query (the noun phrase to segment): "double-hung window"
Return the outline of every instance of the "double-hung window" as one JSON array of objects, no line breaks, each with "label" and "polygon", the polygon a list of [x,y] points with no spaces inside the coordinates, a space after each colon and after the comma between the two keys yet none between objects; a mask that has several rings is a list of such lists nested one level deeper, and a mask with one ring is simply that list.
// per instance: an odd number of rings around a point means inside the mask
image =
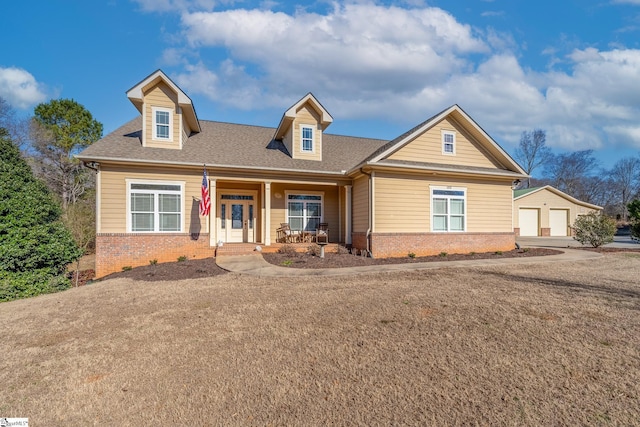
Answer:
[{"label": "double-hung window", "polygon": [[431,214],[432,231],[437,232],[464,232],[466,229],[466,188],[431,187]]},{"label": "double-hung window", "polygon": [[153,139],[157,140],[170,141],[172,140],[173,131],[172,120],[172,110],[167,108],[153,107],[152,109],[153,125]]},{"label": "double-hung window", "polygon": [[129,231],[134,232],[182,232],[182,213],[183,183],[153,183],[131,182],[129,186]]},{"label": "double-hung window", "polygon": [[314,152],[313,141],[313,127],[305,125],[301,125],[300,130],[301,128],[301,150],[304,152]]},{"label": "double-hung window", "polygon": [[455,132],[449,131],[442,131],[442,154],[449,155],[455,155],[455,144],[456,136]]},{"label": "double-hung window", "polygon": [[322,220],[323,200],[322,195],[304,194],[287,194],[287,217],[291,230],[315,231],[318,225]]}]

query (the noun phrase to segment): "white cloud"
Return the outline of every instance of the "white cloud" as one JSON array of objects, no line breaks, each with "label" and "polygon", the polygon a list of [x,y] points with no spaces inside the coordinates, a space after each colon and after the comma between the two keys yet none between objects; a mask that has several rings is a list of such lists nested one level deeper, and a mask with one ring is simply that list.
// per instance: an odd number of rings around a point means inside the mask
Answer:
[{"label": "white cloud", "polygon": [[424,81],[443,81],[449,74],[464,69],[468,64],[461,54],[488,52],[488,46],[473,35],[469,26],[459,24],[451,15],[438,8],[405,9],[364,4],[337,5],[326,15],[300,11],[293,15],[263,10],[232,10],[212,13],[202,12],[183,15],[182,21],[185,27],[185,34],[192,47],[225,47],[235,60],[257,65],[264,76],[263,82],[269,92],[297,94],[321,88],[346,94],[361,92],[378,92],[383,85],[388,91],[412,93],[419,89]]},{"label": "white cloud", "polygon": [[[311,90],[337,119],[385,119],[410,126],[455,103],[459,104],[493,136],[505,145],[516,145],[523,130],[546,129],[548,145],[568,149],[600,148],[604,146],[639,146],[637,119],[640,113],[640,51],[622,47],[610,50],[576,49],[564,58],[555,50],[549,70],[532,70],[521,65],[516,42],[510,34],[500,33],[491,28],[477,29],[459,22],[448,12],[435,7],[404,8],[360,2],[356,3],[335,3],[327,13],[315,13],[300,9],[291,14],[261,9],[234,9],[217,12],[203,11],[182,13],[183,36],[187,47],[165,51],[165,61],[188,64],[174,79],[189,93],[200,93],[220,104],[246,110],[285,108]],[[223,59],[217,62],[211,53],[223,53]],[[561,61],[562,71],[553,70],[555,61]]]},{"label": "white cloud", "polygon": [[203,10],[212,10],[216,4],[216,0],[133,0],[134,2],[139,4],[141,9],[146,12],[161,12],[180,11]]},{"label": "white cloud", "polygon": [[26,109],[47,99],[46,89],[42,83],[37,82],[33,75],[27,71],[19,68],[11,67],[6,68],[0,67],[0,96],[9,102],[14,108],[21,109]]},{"label": "white cloud", "polygon": [[640,0],[613,0],[612,3],[615,4],[627,4],[636,5],[640,5]]}]

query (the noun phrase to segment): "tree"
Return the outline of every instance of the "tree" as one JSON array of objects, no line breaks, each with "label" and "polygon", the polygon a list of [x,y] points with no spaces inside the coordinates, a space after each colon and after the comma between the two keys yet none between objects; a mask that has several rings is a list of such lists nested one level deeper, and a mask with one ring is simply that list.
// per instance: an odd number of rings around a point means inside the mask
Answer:
[{"label": "tree", "polygon": [[598,247],[605,244],[612,242],[617,228],[614,220],[607,216],[594,212],[592,212],[586,215],[582,215],[577,218],[574,224],[575,235],[574,239],[578,241],[583,245],[587,243],[594,247]]},{"label": "tree", "polygon": [[564,192],[574,197],[592,203],[596,203],[593,199],[593,186],[602,184],[599,180],[593,180],[589,178],[600,176],[599,163],[593,156],[593,150],[583,150],[574,152],[551,156],[546,164],[545,171],[551,185]]},{"label": "tree", "polygon": [[629,214],[629,218],[631,222],[631,234],[633,238],[640,240],[640,200],[634,200],[628,204],[627,207]]},{"label": "tree", "polygon": [[614,190],[616,193],[616,204],[619,209],[618,214],[620,212],[623,220],[628,219],[626,207],[633,198],[640,190],[640,158],[633,157],[631,158],[624,158],[615,163],[610,173]]},{"label": "tree", "polygon": [[73,156],[81,150],[99,139],[102,135],[103,126],[100,122],[96,121],[85,107],[73,100],[67,99],[59,99],[40,104],[35,108],[34,122],[32,137],[34,150],[37,154],[38,170],[54,192],[60,197],[64,211],[70,203],[75,203],[84,192],[93,177]]},{"label": "tree", "polygon": [[[63,216],[63,221],[83,255],[87,252],[88,248],[95,242],[95,208],[94,197],[84,198],[75,203],[68,206],[66,211]],[[76,263],[75,282],[75,286],[78,287],[80,259],[79,257]]]},{"label": "tree", "polygon": [[[520,142],[518,147],[515,151],[515,157],[524,168],[525,172],[529,175],[531,175],[533,171],[546,162],[551,155],[551,151],[546,145],[546,132],[540,129],[536,129],[531,132],[523,132],[521,136]],[[527,188],[529,188],[531,184],[531,178],[527,178]]]},{"label": "tree", "polygon": [[19,118],[16,115],[15,111],[11,106],[4,98],[0,97],[0,128],[4,128],[13,142],[19,146],[22,146],[28,140],[28,120]]},{"label": "tree", "polygon": [[34,177],[30,167],[22,157],[18,148],[11,140],[6,130],[0,127],[0,301],[20,298],[63,289],[70,285],[65,273],[66,266],[80,256],[80,251],[60,219],[61,212],[59,207],[44,184]]}]

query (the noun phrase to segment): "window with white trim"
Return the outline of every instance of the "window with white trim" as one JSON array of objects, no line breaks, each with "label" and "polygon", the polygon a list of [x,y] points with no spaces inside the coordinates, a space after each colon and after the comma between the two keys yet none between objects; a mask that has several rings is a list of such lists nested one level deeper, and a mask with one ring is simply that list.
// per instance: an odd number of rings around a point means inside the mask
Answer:
[{"label": "window with white trim", "polygon": [[304,152],[314,152],[313,141],[313,126],[300,125],[301,135],[301,150]]},{"label": "window with white trim", "polygon": [[323,202],[323,196],[318,194],[287,194],[287,220],[292,230],[315,231],[319,223],[322,222]]},{"label": "window with white trim", "polygon": [[178,183],[154,183],[132,182],[129,185],[129,196],[130,200],[129,207],[129,231],[134,232],[182,232],[182,211],[183,185]]},{"label": "window with white trim", "polygon": [[466,229],[466,188],[441,188],[435,187],[431,189],[431,214],[432,231],[437,232],[464,232]]},{"label": "window with white trim", "polygon": [[173,126],[172,124],[173,120],[172,115],[173,111],[171,109],[158,107],[152,107],[153,125],[153,139],[157,140],[170,141],[173,139]]},{"label": "window with white trim", "polygon": [[455,132],[449,131],[442,131],[442,154],[451,155],[455,155],[455,146],[456,136]]}]

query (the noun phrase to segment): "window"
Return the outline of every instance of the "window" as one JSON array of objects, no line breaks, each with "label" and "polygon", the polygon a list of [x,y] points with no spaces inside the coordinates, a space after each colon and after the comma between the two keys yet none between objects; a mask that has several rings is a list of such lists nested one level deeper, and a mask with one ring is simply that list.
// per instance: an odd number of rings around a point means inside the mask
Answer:
[{"label": "window", "polygon": [[301,128],[301,143],[302,151],[307,152],[313,152],[313,127],[302,125]]},{"label": "window", "polygon": [[442,131],[442,153],[448,155],[455,155],[455,133],[450,131]]},{"label": "window", "polygon": [[135,183],[133,182],[129,184],[129,198],[130,196],[129,214],[130,224],[128,228],[132,232],[178,232],[182,231],[182,196],[183,188],[182,184],[174,183],[153,184],[151,183]]},{"label": "window", "polygon": [[322,195],[287,194],[287,200],[288,204],[287,209],[287,217],[291,230],[315,231],[319,223],[322,222]]},{"label": "window", "polygon": [[466,189],[462,188],[431,188],[432,231],[439,232],[463,232],[466,228]]},{"label": "window", "polygon": [[172,126],[172,110],[166,108],[152,107],[153,121],[153,139],[160,140],[171,141],[173,133]]}]

